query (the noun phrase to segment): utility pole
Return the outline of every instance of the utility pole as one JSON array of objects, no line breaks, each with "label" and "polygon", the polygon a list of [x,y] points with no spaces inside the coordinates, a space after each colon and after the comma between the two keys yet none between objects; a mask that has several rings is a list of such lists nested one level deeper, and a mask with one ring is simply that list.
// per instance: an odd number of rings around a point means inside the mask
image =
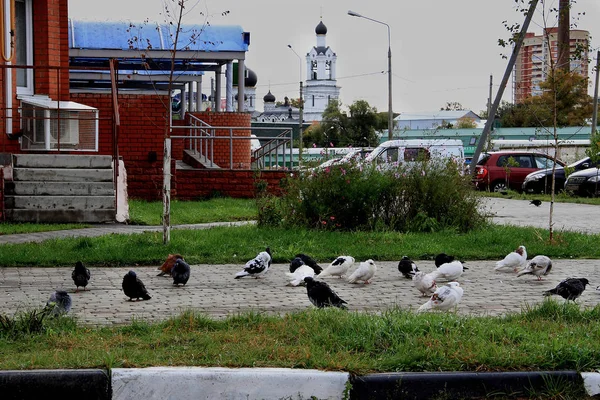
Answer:
[{"label": "utility pole", "polygon": [[557,45],[558,49],[557,60],[557,67],[565,72],[569,72],[570,68],[570,0],[559,0]]},{"label": "utility pole", "polygon": [[596,74],[594,94],[593,108],[592,123],[592,127],[591,131],[592,135],[596,132],[597,128],[598,103],[599,78],[600,74],[600,49],[597,53],[596,68]]},{"label": "utility pole", "polygon": [[302,134],[303,126],[303,102],[304,104],[303,97],[303,83],[304,82],[300,81],[299,86],[299,91],[300,95],[299,104],[299,155],[298,166],[300,167],[302,159],[303,145],[303,138]]},{"label": "utility pole", "polygon": [[[506,69],[497,94],[490,111],[490,115],[495,115],[503,95],[504,90],[506,86],[514,66],[529,25],[536,7],[539,0],[532,0],[520,32],[514,46],[513,51]],[[488,137],[493,120],[492,118],[488,118],[482,133],[478,141],[476,149],[474,153],[472,161],[470,165],[470,173],[474,175],[477,166],[477,162],[484,146],[487,142]]]},{"label": "utility pole", "polygon": [[493,77],[491,74],[490,76],[489,91],[488,104],[487,111],[488,115],[488,119],[494,117],[490,114],[491,110],[492,102],[491,97],[492,99],[493,81]]}]

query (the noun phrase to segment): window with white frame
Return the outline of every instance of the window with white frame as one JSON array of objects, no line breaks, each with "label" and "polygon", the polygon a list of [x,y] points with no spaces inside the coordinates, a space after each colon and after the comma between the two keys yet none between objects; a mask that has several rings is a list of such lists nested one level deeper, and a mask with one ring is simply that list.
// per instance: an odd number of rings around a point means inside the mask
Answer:
[{"label": "window with white frame", "polygon": [[[33,65],[33,41],[32,18],[32,0],[15,0],[15,47],[16,65]],[[33,69],[24,69],[20,68],[16,69],[17,87],[17,94],[22,95],[34,95],[33,84]]]}]

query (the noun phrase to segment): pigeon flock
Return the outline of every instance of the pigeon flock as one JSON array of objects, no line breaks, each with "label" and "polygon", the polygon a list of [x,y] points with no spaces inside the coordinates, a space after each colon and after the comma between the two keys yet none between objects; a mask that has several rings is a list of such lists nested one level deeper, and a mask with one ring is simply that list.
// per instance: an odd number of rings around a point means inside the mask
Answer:
[{"label": "pigeon flock", "polygon": [[[323,279],[336,278],[336,282],[367,285],[371,284],[377,272],[377,267],[373,258],[360,262],[353,268],[356,261],[354,257],[346,255],[338,256],[323,268],[310,256],[300,253],[290,261],[289,272],[285,272],[287,286],[305,286],[309,302],[318,308],[333,307],[347,310],[348,302],[340,297]],[[440,253],[434,257],[435,269],[429,272],[419,270],[416,263],[407,256],[402,257],[397,268],[401,277],[412,280],[412,285],[421,296],[428,296],[427,301],[418,308],[416,312],[433,311],[449,311],[457,308],[464,294],[463,287],[458,281],[468,269],[463,262],[448,254]],[[537,255],[528,261],[526,248],[522,245],[497,262],[494,271],[516,272],[515,276],[533,275],[540,281],[551,273],[553,264],[551,259],[544,255]],[[191,273],[191,267],[180,254],[169,254],[165,262],[160,266],[158,275],[172,278],[174,287],[182,287],[188,283]],[[238,279],[246,277],[260,279],[267,274],[272,263],[271,249],[267,247],[246,263],[241,270],[232,277]],[[568,278],[559,283],[555,288],[542,292],[544,296],[558,295],[567,300],[577,301],[589,283],[587,278]],[[122,290],[129,301],[149,300],[152,298],[143,282],[131,269],[122,279]],[[72,306],[72,298],[65,290],[56,290],[50,297],[46,304],[46,309],[54,316],[67,314]],[[85,291],[92,277],[90,270],[78,260],[71,275],[77,294],[81,287]],[[446,282],[441,287],[439,282]],[[600,285],[595,289],[600,291]]]}]

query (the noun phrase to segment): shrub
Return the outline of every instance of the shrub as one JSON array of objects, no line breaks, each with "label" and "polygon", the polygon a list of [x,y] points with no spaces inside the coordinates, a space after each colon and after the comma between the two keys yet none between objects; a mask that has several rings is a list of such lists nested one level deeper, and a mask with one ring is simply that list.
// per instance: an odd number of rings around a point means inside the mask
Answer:
[{"label": "shrub", "polygon": [[315,169],[292,176],[287,183],[284,195],[280,198],[266,197],[259,200],[258,223],[264,225],[300,226],[320,229],[339,230],[392,230],[405,232],[430,231],[452,228],[461,232],[466,232],[483,223],[485,219],[479,211],[479,199],[471,188],[468,176],[463,176],[458,166],[451,159],[443,163],[419,162],[389,168],[358,163],[336,165],[323,169]]}]

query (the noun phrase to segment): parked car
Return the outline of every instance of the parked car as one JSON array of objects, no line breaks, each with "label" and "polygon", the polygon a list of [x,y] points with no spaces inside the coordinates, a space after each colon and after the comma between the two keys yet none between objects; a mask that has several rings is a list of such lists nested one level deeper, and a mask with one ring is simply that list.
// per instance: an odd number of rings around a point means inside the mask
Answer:
[{"label": "parked car", "polygon": [[[530,193],[551,193],[552,177],[552,168],[542,170],[536,171],[527,175],[523,183],[522,188],[523,192]],[[589,157],[586,157],[573,163],[564,168],[557,165],[555,171],[555,192],[557,193],[564,189],[566,178],[565,169],[569,171],[576,172],[592,167],[597,167],[598,162],[592,162]]]},{"label": "parked car", "polygon": [[[476,175],[472,181],[479,190],[488,190],[496,192],[512,189],[521,192],[523,183],[527,175],[538,170],[552,168],[554,164],[552,157],[542,153],[527,151],[498,151],[494,152],[483,153],[477,163],[476,170]],[[557,161],[557,165],[564,166],[565,164],[561,161]]]},{"label": "parked car", "polygon": [[565,183],[565,191],[578,195],[585,196],[600,196],[600,169],[597,167],[593,167],[570,174]]},{"label": "parked car", "polygon": [[319,169],[323,169],[330,166],[339,164],[343,164],[348,163],[352,161],[357,161],[364,160],[366,156],[368,156],[373,149],[369,147],[367,148],[359,148],[351,150],[343,156],[332,158],[324,162],[315,168]]},{"label": "parked car", "polygon": [[464,165],[464,149],[462,141],[457,139],[410,139],[406,140],[393,140],[384,142],[374,149],[365,159],[365,163],[374,163],[384,166],[390,166],[394,164],[413,163],[417,161],[441,160],[453,157]]}]

